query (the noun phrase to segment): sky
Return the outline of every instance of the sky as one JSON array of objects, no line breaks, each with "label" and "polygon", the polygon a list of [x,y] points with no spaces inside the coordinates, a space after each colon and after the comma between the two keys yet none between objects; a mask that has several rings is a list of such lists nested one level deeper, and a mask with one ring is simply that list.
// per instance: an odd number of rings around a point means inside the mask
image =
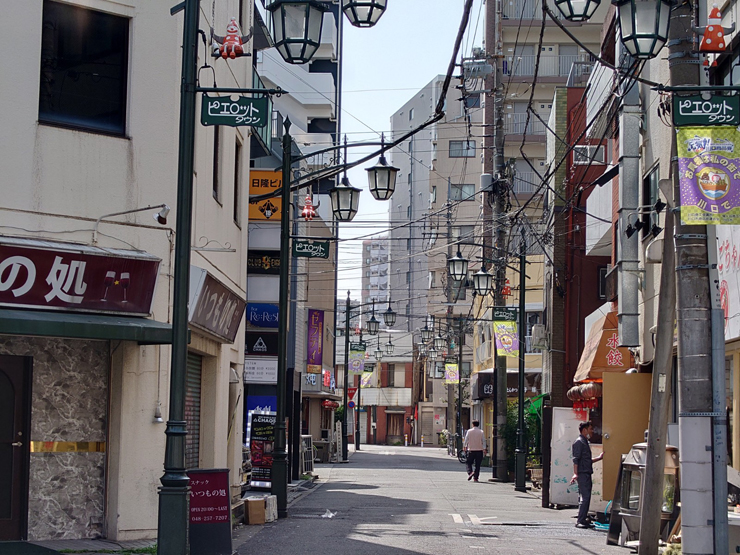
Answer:
[{"label": "sky", "polygon": [[[390,116],[436,76],[447,72],[461,20],[465,0],[388,0],[388,7],[375,27],[361,29],[351,26],[345,16],[341,128],[349,143],[365,141],[378,141],[382,131],[390,138]],[[367,175],[363,168],[374,166],[378,159],[373,159],[347,172],[351,184],[362,189],[359,211],[353,222],[340,224],[340,238],[368,237],[374,233],[381,233],[387,229],[389,201],[376,201],[367,189]],[[353,298],[358,298],[361,288],[361,239],[340,242],[338,289],[341,299],[349,289]],[[461,51],[462,56],[470,56],[473,46],[482,46],[484,27],[484,9],[481,0],[475,0]],[[349,161],[371,153],[371,148],[348,148]]]}]

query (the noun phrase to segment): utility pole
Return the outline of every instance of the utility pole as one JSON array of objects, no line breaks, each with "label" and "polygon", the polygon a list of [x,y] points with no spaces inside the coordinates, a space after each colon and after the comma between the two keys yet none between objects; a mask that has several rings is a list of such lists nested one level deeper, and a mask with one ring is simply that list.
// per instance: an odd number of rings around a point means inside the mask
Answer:
[{"label": "utility pole", "polygon": [[524,385],[526,338],[526,249],[525,229],[522,225],[520,236],[519,273],[519,301],[518,320],[519,356],[518,379],[518,418],[516,456],[515,491],[525,492],[527,443],[524,419]]},{"label": "utility pole", "polygon": [[[485,228],[483,261],[491,260],[495,272],[494,283],[494,306],[504,306],[503,288],[506,280],[506,230],[503,220],[508,186],[505,176],[503,119],[502,112],[503,97],[501,65],[503,58],[501,20],[502,22],[501,2],[490,0],[486,1],[486,30],[485,47],[487,58],[492,62],[493,70],[490,76],[486,77],[486,98],[484,118],[486,130],[492,129],[493,133],[485,132],[484,145],[486,154],[484,158],[484,173],[491,175],[491,186],[484,192],[488,201],[483,203]],[[492,350],[495,372],[494,424],[493,431],[495,446],[491,454],[495,462],[492,475],[499,481],[508,481],[506,447],[502,432],[506,424],[507,398],[506,358],[497,354],[494,343]],[[492,238],[495,243],[495,249],[490,248]],[[492,234],[489,239],[488,228]]]},{"label": "utility pole", "polygon": [[341,427],[342,425],[342,444],[341,446],[342,462],[348,462],[347,418],[349,410],[347,406],[348,401],[349,353],[350,329],[350,317],[351,303],[350,292],[348,289],[345,310],[345,352],[343,378],[343,409]]},{"label": "utility pole", "polygon": [[459,320],[458,354],[458,391],[457,418],[458,450],[462,450],[463,432],[461,417],[462,413],[462,404],[463,400],[462,395],[462,372],[463,356],[464,332],[463,324],[465,319],[461,316]]}]

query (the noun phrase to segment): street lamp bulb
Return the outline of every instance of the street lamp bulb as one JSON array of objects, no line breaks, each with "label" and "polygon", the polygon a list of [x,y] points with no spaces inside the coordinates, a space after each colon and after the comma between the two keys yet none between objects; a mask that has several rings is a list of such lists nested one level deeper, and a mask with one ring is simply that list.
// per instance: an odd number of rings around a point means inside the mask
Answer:
[{"label": "street lamp bulb", "polygon": [[379,327],[380,323],[373,314],[367,323],[367,330],[368,334],[373,335],[377,335],[379,331]]},{"label": "street lamp bulb", "polygon": [[391,355],[394,353],[394,347],[395,347],[390,338],[389,339],[389,340],[385,347],[386,351],[386,354],[390,356]]},{"label": "street lamp bulb", "polygon": [[468,260],[462,257],[462,253],[458,250],[456,256],[448,259],[448,270],[453,280],[458,282],[462,280],[467,276],[468,266]]},{"label": "street lamp bulb", "polygon": [[273,0],[266,8],[272,15],[273,36],[275,47],[286,62],[293,64],[304,64],[311,60],[320,45],[324,13],[329,9],[327,3],[314,0]]},{"label": "street lamp bulb", "polygon": [[432,338],[433,334],[433,332],[426,324],[423,329],[421,331],[421,337],[423,342],[425,343],[429,342]]},{"label": "street lamp bulb", "polygon": [[359,197],[361,190],[351,186],[346,176],[341,179],[340,185],[336,186],[329,191],[333,212],[335,219],[341,222],[348,222],[353,220],[357,213],[359,204]]},{"label": "street lamp bulb", "polygon": [[396,179],[399,169],[388,164],[385,157],[382,154],[378,162],[375,166],[365,169],[368,173],[368,184],[370,192],[376,200],[382,201],[389,200],[395,191],[396,183]]},{"label": "street lamp bulb", "polygon": [[427,354],[430,360],[435,360],[437,357],[437,350],[432,348],[427,351]]},{"label": "street lamp bulb", "polygon": [[383,314],[384,321],[387,327],[392,327],[395,325],[397,316],[396,312],[392,310],[389,301],[389,305],[387,309]]},{"label": "street lamp bulb", "polygon": [[555,3],[559,10],[567,20],[575,22],[581,22],[588,21],[599,6],[601,1],[602,0],[555,0]]},{"label": "street lamp bulb", "polygon": [[446,346],[446,340],[440,335],[438,335],[434,340],[434,349],[437,351],[442,351]]},{"label": "street lamp bulb", "polygon": [[383,14],[386,8],[387,0],[342,0],[342,9],[352,25],[358,27],[370,27],[374,26]]},{"label": "street lamp bulb", "polygon": [[493,276],[482,267],[477,273],[473,275],[473,279],[474,287],[476,294],[484,297],[489,294],[492,288],[492,284]]},{"label": "street lamp bulb", "polygon": [[643,60],[655,58],[668,40],[672,0],[612,0],[612,4],[617,6],[621,40],[627,50],[632,57]]}]

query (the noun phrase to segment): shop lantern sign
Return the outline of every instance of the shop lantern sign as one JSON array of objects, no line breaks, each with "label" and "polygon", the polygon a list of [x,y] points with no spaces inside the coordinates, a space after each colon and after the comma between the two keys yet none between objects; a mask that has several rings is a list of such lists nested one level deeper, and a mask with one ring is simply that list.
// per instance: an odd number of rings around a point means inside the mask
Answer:
[{"label": "shop lantern sign", "polygon": [[204,94],[202,99],[201,122],[204,126],[222,125],[234,127],[242,126],[263,127],[267,126],[268,102],[267,97],[253,98],[239,96],[235,101],[230,96],[212,97]]}]

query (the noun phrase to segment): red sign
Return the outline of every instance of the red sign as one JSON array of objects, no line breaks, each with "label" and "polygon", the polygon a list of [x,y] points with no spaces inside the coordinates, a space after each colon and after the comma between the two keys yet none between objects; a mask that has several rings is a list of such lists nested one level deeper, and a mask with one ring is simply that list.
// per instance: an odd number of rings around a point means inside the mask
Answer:
[{"label": "red sign", "polygon": [[358,388],[356,387],[348,387],[347,389],[348,393],[348,397],[349,399],[353,399],[356,393]]},{"label": "red sign", "polygon": [[159,266],[160,259],[145,252],[100,248],[84,245],[68,244],[25,239],[3,238],[0,247],[0,305],[40,309],[89,312],[104,312],[143,316],[150,315]]},{"label": "red sign", "polygon": [[246,301],[234,293],[203,269],[191,266],[190,279],[191,277],[190,323],[199,327],[228,342],[233,343],[245,311]]},{"label": "red sign", "polygon": [[230,522],[230,505],[229,490],[228,469],[214,469],[202,470],[188,470],[187,474],[190,479],[190,524],[204,524],[224,522]]}]

